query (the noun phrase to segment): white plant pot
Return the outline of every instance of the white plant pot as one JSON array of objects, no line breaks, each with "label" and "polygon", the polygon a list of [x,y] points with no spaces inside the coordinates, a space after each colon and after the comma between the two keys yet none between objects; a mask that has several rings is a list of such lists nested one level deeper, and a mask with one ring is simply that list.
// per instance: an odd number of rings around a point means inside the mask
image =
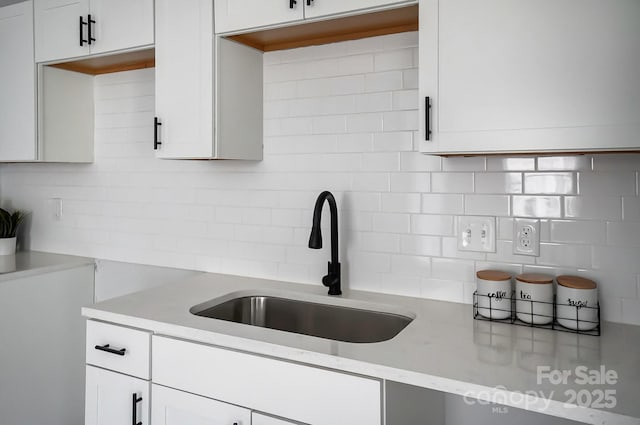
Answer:
[{"label": "white plant pot", "polygon": [[14,238],[0,238],[0,256],[3,255],[15,255],[16,251],[16,237],[12,237]]}]

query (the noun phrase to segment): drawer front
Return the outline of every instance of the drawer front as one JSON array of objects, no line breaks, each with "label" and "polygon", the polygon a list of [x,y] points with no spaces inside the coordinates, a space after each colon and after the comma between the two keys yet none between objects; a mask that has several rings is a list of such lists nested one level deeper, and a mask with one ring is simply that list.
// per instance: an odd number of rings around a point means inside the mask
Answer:
[{"label": "drawer front", "polygon": [[145,379],[150,379],[150,333],[143,331],[105,323],[87,320],[87,329],[86,363]]},{"label": "drawer front", "polygon": [[381,425],[381,385],[380,381],[258,356],[164,337],[153,336],[153,382],[230,403],[315,425],[360,424]]}]

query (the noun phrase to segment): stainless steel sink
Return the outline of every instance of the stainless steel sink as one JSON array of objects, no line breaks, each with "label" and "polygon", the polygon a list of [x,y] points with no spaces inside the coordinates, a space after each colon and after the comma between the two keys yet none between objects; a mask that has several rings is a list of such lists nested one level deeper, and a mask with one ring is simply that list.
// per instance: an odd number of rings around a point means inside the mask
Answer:
[{"label": "stainless steel sink", "polygon": [[260,296],[243,296],[225,301],[213,306],[202,304],[191,309],[191,313],[199,316],[307,335],[352,343],[370,343],[388,340],[394,337],[410,323],[413,319],[404,315],[290,299],[262,295]]}]

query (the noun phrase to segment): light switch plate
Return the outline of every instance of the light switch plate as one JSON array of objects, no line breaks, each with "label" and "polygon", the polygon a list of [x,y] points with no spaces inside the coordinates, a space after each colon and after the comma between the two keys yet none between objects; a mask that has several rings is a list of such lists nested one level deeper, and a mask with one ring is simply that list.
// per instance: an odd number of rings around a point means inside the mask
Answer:
[{"label": "light switch plate", "polygon": [[458,250],[463,251],[486,252],[496,252],[496,221],[495,217],[479,216],[458,216],[457,229]]}]

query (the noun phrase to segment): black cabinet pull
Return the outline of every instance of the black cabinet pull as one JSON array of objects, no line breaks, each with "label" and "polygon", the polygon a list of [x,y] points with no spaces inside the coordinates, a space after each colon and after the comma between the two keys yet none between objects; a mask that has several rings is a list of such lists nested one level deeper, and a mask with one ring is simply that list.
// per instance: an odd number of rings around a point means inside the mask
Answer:
[{"label": "black cabinet pull", "polygon": [[154,117],[154,150],[158,150],[159,146],[163,143],[159,140],[159,128],[162,124],[157,117]]},{"label": "black cabinet pull", "polygon": [[121,356],[125,356],[126,348],[117,349],[111,348],[109,344],[105,344],[107,345],[99,346],[101,345],[96,345],[94,348],[97,350],[117,355]]},{"label": "black cabinet pull", "polygon": [[426,96],[425,99],[425,139],[426,141],[430,141],[430,137],[432,133],[431,129],[430,120],[430,112],[431,106],[430,101],[430,97]]},{"label": "black cabinet pull", "polygon": [[311,6],[311,4],[312,4],[314,0],[306,0],[306,4],[307,6]]},{"label": "black cabinet pull", "polygon": [[132,393],[132,425],[142,425],[142,422],[137,420],[137,403],[141,402],[143,400],[142,397],[138,397],[136,393]]},{"label": "black cabinet pull", "polygon": [[83,29],[85,25],[88,25],[88,23],[84,21],[82,16],[80,16],[79,19],[79,43],[82,48],[86,42],[87,44],[87,41],[84,37],[84,33]]},{"label": "black cabinet pull", "polygon": [[297,1],[295,0],[291,0],[289,1],[290,5],[290,9],[294,9],[294,8],[297,3]]},{"label": "black cabinet pull", "polygon": [[88,19],[87,23],[88,27],[88,44],[90,45],[96,40],[93,36],[93,25],[97,22],[92,18],[91,14],[88,14]]}]

